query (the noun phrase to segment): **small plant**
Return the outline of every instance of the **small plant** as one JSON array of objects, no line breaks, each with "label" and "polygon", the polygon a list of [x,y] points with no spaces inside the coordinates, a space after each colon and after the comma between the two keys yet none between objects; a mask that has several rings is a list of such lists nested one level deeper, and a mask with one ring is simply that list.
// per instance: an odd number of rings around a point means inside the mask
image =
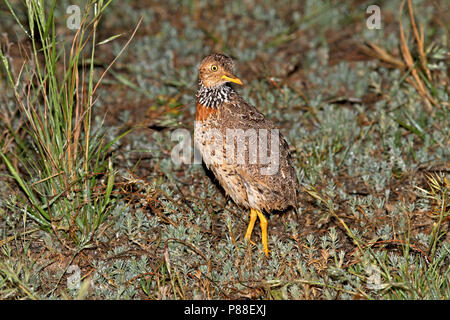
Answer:
[{"label": "small plant", "polygon": [[11,12],[31,42],[31,55],[29,63],[24,63],[21,72],[14,76],[4,52],[0,51],[0,56],[9,83],[12,89],[23,124],[15,128],[11,121],[12,117],[0,116],[0,125],[8,129],[11,139],[6,139],[1,142],[0,155],[12,177],[20,188],[22,194],[16,193],[19,200],[16,204],[10,204],[11,209],[19,209],[38,223],[42,229],[55,234],[64,246],[82,248],[86,246],[115,203],[112,193],[115,176],[111,158],[107,152],[111,143],[106,144],[101,130],[94,130],[92,118],[96,90],[102,78],[95,83],[94,70],[94,59],[97,42],[97,27],[102,14],[111,1],[92,1],[87,5],[80,27],[74,36],[70,51],[66,52],[65,43],[57,41],[54,13],[56,1],[49,8],[44,1],[26,1],[28,26],[20,22],[8,1],[5,1]]},{"label": "small plant", "polygon": [[427,254],[433,259],[436,253],[437,245],[442,238],[446,236],[446,230],[442,229],[444,221],[450,217],[449,204],[450,206],[450,182],[447,177],[436,174],[427,176],[428,180],[429,190],[426,190],[419,187],[415,187],[424,194],[426,198],[431,199],[435,204],[435,209],[432,216],[437,219],[432,226],[431,237]]}]

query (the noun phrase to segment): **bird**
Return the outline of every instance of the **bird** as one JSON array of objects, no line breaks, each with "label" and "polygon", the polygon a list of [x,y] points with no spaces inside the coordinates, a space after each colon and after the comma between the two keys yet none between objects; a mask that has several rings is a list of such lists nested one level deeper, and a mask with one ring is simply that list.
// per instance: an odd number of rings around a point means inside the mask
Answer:
[{"label": "bird", "polygon": [[252,232],[257,218],[259,218],[262,235],[261,239],[265,256],[269,258],[268,237],[268,222],[267,215],[275,211],[283,211],[291,207],[297,208],[299,184],[292,156],[285,138],[279,131],[271,120],[267,119],[256,107],[244,100],[232,86],[232,84],[244,84],[234,73],[234,61],[223,53],[213,53],[203,58],[199,66],[198,88],[196,96],[196,111],[194,129],[194,147],[199,151],[207,169],[211,171],[228,196],[239,206],[250,211],[250,217],[244,238],[253,245],[256,245],[251,239]]}]

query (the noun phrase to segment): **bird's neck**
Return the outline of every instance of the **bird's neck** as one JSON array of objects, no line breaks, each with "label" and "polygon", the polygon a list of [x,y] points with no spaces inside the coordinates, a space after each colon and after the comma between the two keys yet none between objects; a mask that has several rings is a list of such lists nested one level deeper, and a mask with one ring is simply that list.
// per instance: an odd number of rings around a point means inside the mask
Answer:
[{"label": "bird's neck", "polygon": [[199,87],[197,93],[197,102],[205,107],[212,108],[217,108],[221,105],[230,101],[230,97],[233,92],[233,90],[229,85],[225,84],[213,87],[207,87],[203,84],[201,80],[199,80]]}]

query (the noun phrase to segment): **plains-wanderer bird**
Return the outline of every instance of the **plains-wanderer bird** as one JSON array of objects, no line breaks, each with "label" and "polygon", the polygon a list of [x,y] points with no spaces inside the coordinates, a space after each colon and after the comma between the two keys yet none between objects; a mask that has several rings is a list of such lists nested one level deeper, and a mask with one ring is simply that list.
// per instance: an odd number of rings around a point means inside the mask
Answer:
[{"label": "plains-wanderer bird", "polygon": [[296,208],[299,185],[288,144],[275,125],[253,106],[247,102],[232,88],[231,83],[242,85],[242,81],[234,74],[234,64],[232,59],[222,54],[214,53],[204,58],[201,62],[199,68],[199,85],[197,93],[196,118],[194,133],[194,139],[195,147],[200,151],[203,161],[207,167],[214,175],[226,193],[238,205],[244,208],[250,209],[250,220],[244,238],[254,245],[250,239],[255,222],[259,218],[262,234],[262,243],[265,256],[269,257],[268,240],[268,221],[265,215],[273,211],[282,211],[291,206]]}]

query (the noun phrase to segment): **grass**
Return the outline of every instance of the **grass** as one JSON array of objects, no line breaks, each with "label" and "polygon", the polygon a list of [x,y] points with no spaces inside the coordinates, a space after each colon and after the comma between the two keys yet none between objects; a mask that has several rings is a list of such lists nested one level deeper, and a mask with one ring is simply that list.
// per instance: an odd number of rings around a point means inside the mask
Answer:
[{"label": "grass", "polygon": [[[449,299],[449,154],[448,77],[445,66],[448,59],[442,2],[411,1],[381,3],[383,29],[365,29],[365,9],[371,2],[339,3],[323,0],[292,4],[287,1],[222,4],[204,1],[168,2],[83,2],[79,30],[66,29],[66,2],[27,1],[23,7],[14,1],[5,1],[0,8],[2,24],[9,29],[2,41],[0,85],[2,112],[0,119],[0,298],[5,299],[432,299]],[[175,129],[192,129],[195,111],[196,67],[202,57],[212,51],[222,51],[235,57],[238,75],[247,83],[239,92],[278,125],[292,146],[302,190],[299,207],[269,218],[270,259],[265,259],[256,233],[254,248],[241,240],[249,217],[214,184],[201,165],[175,164],[171,159]],[[214,25],[202,22],[214,18]]]},{"label": "grass", "polygon": [[[8,130],[7,135],[11,137],[8,143],[3,143],[0,154],[11,176],[20,188],[21,193],[16,193],[18,202],[8,204],[10,210],[22,212],[35,221],[44,230],[53,234],[67,248],[80,250],[88,246],[100,224],[105,220],[114,204],[115,200],[111,195],[115,175],[111,160],[107,153],[107,146],[99,129],[95,131],[92,125],[92,109],[95,103],[94,70],[94,61],[97,27],[102,12],[109,3],[100,2],[96,5],[94,13],[90,18],[87,11],[82,19],[82,25],[74,38],[68,54],[65,46],[57,41],[54,13],[56,0],[48,10],[43,2],[27,1],[28,26],[17,20],[23,30],[29,30],[27,34],[31,43],[32,50],[29,64],[24,64],[15,79],[12,73],[8,61],[4,54],[0,53],[9,83],[12,89],[18,110],[23,117],[23,123],[15,128],[10,117],[4,116],[1,121]],[[18,147],[11,153],[10,143],[14,143]],[[16,16],[10,3],[6,1],[12,15]],[[90,59],[85,59],[85,50],[90,50]],[[93,44],[88,48],[90,40]]]}]

